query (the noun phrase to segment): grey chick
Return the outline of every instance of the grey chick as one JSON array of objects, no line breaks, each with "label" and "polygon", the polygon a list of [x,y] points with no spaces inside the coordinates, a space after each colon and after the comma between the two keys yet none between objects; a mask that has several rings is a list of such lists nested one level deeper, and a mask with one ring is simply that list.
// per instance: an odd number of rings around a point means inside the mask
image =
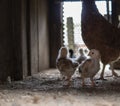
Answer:
[{"label": "grey chick", "polygon": [[81,49],[83,48],[79,49],[79,52],[80,56],[75,60],[80,64],[87,59],[87,58],[84,53],[83,49]]},{"label": "grey chick", "polygon": [[68,85],[70,85],[70,80],[76,69],[78,65],[78,63],[71,60],[67,55],[68,55],[68,51],[66,47],[61,47],[59,51],[58,58],[57,56],[56,62],[56,66],[60,72],[62,76],[64,76],[68,78],[66,80],[68,81]]},{"label": "grey chick", "polygon": [[92,86],[95,86],[95,84],[93,80],[93,78],[100,69],[100,59],[101,57],[99,51],[95,49],[91,49],[88,55],[90,56],[90,58],[85,60],[79,67],[79,72],[81,73],[82,81],[82,85],[84,86],[85,85],[84,80],[84,78],[90,78],[91,82],[92,82]]}]

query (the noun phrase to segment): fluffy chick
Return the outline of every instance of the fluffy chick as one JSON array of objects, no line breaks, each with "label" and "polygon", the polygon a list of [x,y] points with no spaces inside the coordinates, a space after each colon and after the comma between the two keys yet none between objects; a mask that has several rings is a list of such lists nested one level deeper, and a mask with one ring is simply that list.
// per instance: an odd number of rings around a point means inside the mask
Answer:
[{"label": "fluffy chick", "polygon": [[84,53],[83,49],[81,49],[83,48],[79,49],[79,53],[80,55],[76,60],[80,65],[84,60],[88,59],[87,58]]},{"label": "fluffy chick", "polygon": [[85,85],[84,80],[84,78],[90,78],[91,82],[92,82],[92,86],[95,86],[95,84],[93,80],[93,78],[100,69],[100,56],[101,58],[99,51],[95,49],[91,49],[88,55],[90,56],[90,58],[85,60],[79,67],[79,72],[81,73],[82,81],[82,85],[84,86]]},{"label": "fluffy chick", "polygon": [[71,77],[74,73],[78,65],[78,63],[71,60],[67,55],[68,55],[68,51],[66,47],[61,47],[59,51],[58,58],[57,56],[56,62],[56,66],[60,72],[62,76],[64,76],[68,78],[65,80],[68,80],[68,85],[70,85],[70,81]]}]

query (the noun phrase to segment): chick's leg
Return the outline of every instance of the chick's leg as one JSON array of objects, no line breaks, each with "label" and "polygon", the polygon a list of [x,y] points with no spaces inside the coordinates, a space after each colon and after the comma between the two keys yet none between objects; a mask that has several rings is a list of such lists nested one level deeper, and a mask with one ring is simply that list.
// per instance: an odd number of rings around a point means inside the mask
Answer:
[{"label": "chick's leg", "polygon": [[82,80],[82,86],[85,86],[85,82],[83,77]]},{"label": "chick's leg", "polygon": [[93,78],[90,78],[90,79],[92,83],[92,87],[96,86],[95,85]]},{"label": "chick's leg", "polygon": [[68,88],[71,84],[70,79],[68,79],[67,87],[68,85]]},{"label": "chick's leg", "polygon": [[63,85],[66,87],[69,87],[71,84],[70,79],[71,81],[71,76],[67,76],[66,80],[65,78],[65,83],[67,80],[67,84]]}]

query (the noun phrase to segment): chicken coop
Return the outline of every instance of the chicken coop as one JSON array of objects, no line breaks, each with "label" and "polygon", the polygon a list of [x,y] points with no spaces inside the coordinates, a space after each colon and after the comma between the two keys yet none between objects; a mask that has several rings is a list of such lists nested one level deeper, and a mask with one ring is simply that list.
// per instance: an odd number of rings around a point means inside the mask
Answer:
[{"label": "chicken coop", "polygon": [[[79,84],[82,80],[78,76],[72,79],[72,85],[69,89],[73,92],[69,93],[68,88],[62,86],[62,81],[60,78],[60,74],[56,66],[56,59],[58,55],[59,50],[64,44],[64,38],[63,34],[64,34],[63,14],[64,10],[63,6],[63,2],[87,2],[86,8],[89,8],[89,4],[88,0],[0,0],[0,11],[1,15],[0,20],[0,61],[0,90],[4,93],[0,94],[0,98],[2,94],[9,95],[12,91],[5,91],[9,89],[14,90],[16,94],[24,94],[21,100],[28,99],[25,95],[32,95],[30,91],[35,92],[29,99],[31,100],[30,103],[40,103],[48,97],[51,101],[58,103],[58,99],[65,103],[64,99],[68,98],[66,99],[70,100],[65,104],[72,106],[71,105],[72,100],[79,104],[79,99],[74,100],[74,96],[81,97],[79,91],[84,95],[83,97],[94,95],[95,96],[95,91],[100,97],[101,95],[99,91],[100,90],[104,92],[108,91],[107,87],[108,88],[112,89],[113,85],[117,87],[111,93],[107,93],[110,97],[110,101],[114,101],[111,96],[115,91],[119,92],[120,86],[120,79],[114,79],[108,78],[108,83],[103,81],[98,81],[95,83],[101,85],[97,88],[92,89],[88,87],[83,89]],[[107,14],[105,16],[105,20],[116,28],[118,27],[120,20],[120,0],[95,0],[96,1],[105,1]],[[119,68],[120,70],[120,62],[118,61],[113,64],[113,67],[117,69],[118,74],[120,75]],[[17,103],[12,99],[8,96],[7,100],[11,99],[10,103],[14,103],[10,106],[24,106]],[[120,51],[119,47],[120,43],[116,43],[111,47],[115,50]],[[104,103],[107,106],[118,106],[118,104],[111,102],[114,105],[110,105],[108,101]],[[116,33],[114,41],[119,42],[120,40],[120,35],[116,37]],[[44,95],[43,97],[36,96],[38,91],[44,91],[37,94]],[[0,100],[0,106],[4,101],[8,104],[3,106],[9,106],[9,103],[5,101]],[[19,90],[23,89],[26,90],[21,93],[15,90]],[[107,35],[108,40],[113,37]],[[116,92],[116,98],[119,98],[119,95]],[[100,106],[99,103],[95,102],[96,106]],[[52,106],[57,105],[51,102],[50,102]],[[113,8],[109,12],[110,5]],[[85,100],[81,101],[84,105]],[[51,94],[45,94],[47,91]],[[52,95],[53,98],[49,98],[50,95]],[[103,93],[104,97],[107,98],[105,94]],[[96,29],[92,29],[94,33]],[[106,70],[110,70],[109,66]],[[120,99],[116,99],[118,103]],[[26,104],[28,102],[22,101]],[[55,91],[56,95],[52,91]],[[16,98],[13,96],[14,100]],[[45,105],[44,103],[40,105]],[[90,1],[94,1],[94,0],[90,0]],[[78,13],[80,16],[82,15]],[[62,91],[64,91],[64,95]],[[59,94],[59,98],[57,96]],[[71,97],[70,99],[67,97]],[[99,100],[99,96],[97,99]],[[104,99],[101,100],[104,101]],[[64,97],[61,96],[66,96]],[[63,106],[65,105],[60,105]]]}]

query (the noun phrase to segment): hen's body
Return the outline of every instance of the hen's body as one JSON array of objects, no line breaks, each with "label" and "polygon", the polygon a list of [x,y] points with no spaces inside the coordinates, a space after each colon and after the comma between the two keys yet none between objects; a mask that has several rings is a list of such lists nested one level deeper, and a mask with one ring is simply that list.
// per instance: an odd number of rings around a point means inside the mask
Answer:
[{"label": "hen's body", "polygon": [[[106,20],[99,12],[95,4],[94,0],[83,0],[82,9],[82,18],[81,22],[82,28],[82,36],[85,43],[88,48],[90,49],[94,48],[100,51],[101,56],[101,60],[104,66],[103,65],[103,70],[101,76],[102,79],[103,77],[105,65],[115,60],[119,57],[120,51],[120,31],[119,29],[115,27]],[[114,72],[113,73],[114,75]]]}]

